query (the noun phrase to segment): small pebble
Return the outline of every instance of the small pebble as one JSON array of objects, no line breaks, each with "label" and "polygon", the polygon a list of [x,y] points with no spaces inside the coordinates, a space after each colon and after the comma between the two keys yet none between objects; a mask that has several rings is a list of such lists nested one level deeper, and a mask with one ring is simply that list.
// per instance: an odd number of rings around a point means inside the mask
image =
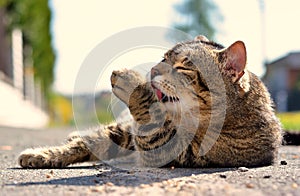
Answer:
[{"label": "small pebble", "polygon": [[220,174],[220,178],[226,178],[228,177],[224,174]]},{"label": "small pebble", "polygon": [[106,185],[109,186],[113,186],[115,185],[111,182],[107,182]]},{"label": "small pebble", "polygon": [[54,172],[55,171],[51,170],[50,171],[47,175],[46,173],[46,178],[50,178],[53,177]]},{"label": "small pebble", "polygon": [[287,161],[283,160],[279,163],[282,165],[287,165]]},{"label": "small pebble", "polygon": [[298,189],[298,185],[295,183],[293,183],[292,186],[292,188],[296,189],[297,187]]},{"label": "small pebble", "polygon": [[142,184],[141,183],[140,188],[147,188],[151,186],[147,184],[146,184]]},{"label": "small pebble", "polygon": [[275,185],[272,185],[272,188],[276,190],[279,188]]},{"label": "small pebble", "polygon": [[193,184],[187,184],[186,187],[190,189],[196,189],[198,187],[196,185],[192,183]]},{"label": "small pebble", "polygon": [[92,192],[100,192],[104,191],[104,187],[100,186],[102,187],[94,187],[89,190]]},{"label": "small pebble", "polygon": [[265,175],[266,176],[262,177],[266,179],[271,178],[271,175]]},{"label": "small pebble", "polygon": [[127,171],[127,174],[134,174],[134,171]]},{"label": "small pebble", "polygon": [[242,172],[246,172],[250,170],[246,167],[240,167],[239,166],[238,171]]},{"label": "small pebble", "polygon": [[4,145],[6,146],[0,146],[0,150],[7,151],[9,151],[13,149],[12,146]]},{"label": "small pebble", "polygon": [[250,183],[247,183],[246,186],[248,188],[254,188],[254,185]]}]

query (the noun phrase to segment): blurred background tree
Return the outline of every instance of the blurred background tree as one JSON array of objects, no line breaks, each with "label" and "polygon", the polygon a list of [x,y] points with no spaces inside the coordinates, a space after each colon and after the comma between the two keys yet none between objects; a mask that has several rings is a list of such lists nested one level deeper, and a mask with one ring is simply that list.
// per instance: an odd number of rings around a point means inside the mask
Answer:
[{"label": "blurred background tree", "polygon": [[35,81],[39,81],[41,84],[42,91],[48,101],[51,89],[51,85],[53,81],[53,72],[54,68],[55,54],[52,45],[52,41],[50,29],[51,12],[48,6],[48,0],[0,0],[0,8],[4,9],[5,14],[6,18],[4,19],[7,26],[7,33],[10,34],[14,28],[18,28],[23,31],[24,55],[24,62],[28,62],[32,63]]},{"label": "blurred background tree", "polygon": [[[215,35],[216,31],[216,25],[213,23],[216,23],[223,19],[222,18],[222,17],[218,11],[217,7],[212,1],[208,0],[182,0],[184,1],[180,4],[176,5],[175,8],[183,17],[184,18],[182,22],[176,23],[173,25],[175,28],[185,32],[193,36],[199,35],[200,34],[204,35],[209,39],[213,39]],[[215,18],[217,20],[212,20]]]}]

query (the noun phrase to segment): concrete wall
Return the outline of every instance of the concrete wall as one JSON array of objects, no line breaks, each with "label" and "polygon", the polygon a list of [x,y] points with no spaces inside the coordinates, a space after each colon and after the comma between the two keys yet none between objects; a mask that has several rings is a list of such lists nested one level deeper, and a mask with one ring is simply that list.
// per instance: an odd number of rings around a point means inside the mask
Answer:
[{"label": "concrete wall", "polygon": [[16,89],[11,86],[0,80],[0,126],[20,127],[27,128],[39,128],[47,126],[49,118],[46,113],[35,106],[30,102],[23,99],[23,95]]}]

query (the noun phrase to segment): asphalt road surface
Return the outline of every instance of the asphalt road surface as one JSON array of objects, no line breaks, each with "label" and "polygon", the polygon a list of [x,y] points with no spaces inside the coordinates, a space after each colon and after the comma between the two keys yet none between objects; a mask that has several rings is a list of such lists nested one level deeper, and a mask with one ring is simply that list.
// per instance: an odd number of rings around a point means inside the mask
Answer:
[{"label": "asphalt road surface", "polygon": [[134,168],[127,170],[114,168],[106,164],[98,163],[88,163],[71,166],[65,169],[21,169],[17,164],[17,156],[24,149],[29,147],[61,144],[70,131],[61,129],[29,130],[0,127],[0,195],[82,195],[149,195],[250,195],[300,195],[300,146],[281,146],[279,159],[276,165],[266,167],[254,168],[217,168],[195,169],[166,168],[162,169],[149,168],[142,169]]}]

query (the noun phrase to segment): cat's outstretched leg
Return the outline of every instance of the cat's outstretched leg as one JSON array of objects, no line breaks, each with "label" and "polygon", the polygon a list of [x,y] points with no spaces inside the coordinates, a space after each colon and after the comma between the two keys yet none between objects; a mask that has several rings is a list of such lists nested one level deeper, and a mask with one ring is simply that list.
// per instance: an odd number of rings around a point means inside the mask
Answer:
[{"label": "cat's outstretched leg", "polygon": [[132,141],[132,137],[130,131],[130,124],[125,125],[125,124],[120,125],[118,124],[111,124],[111,125],[99,127],[96,130],[88,131],[84,134],[79,134],[71,136],[66,144],[59,146],[40,148],[27,149],[21,153],[18,159],[19,165],[25,168],[60,168],[65,167],[71,164],[89,161],[104,160],[117,157],[126,155],[133,151],[134,147]]}]

